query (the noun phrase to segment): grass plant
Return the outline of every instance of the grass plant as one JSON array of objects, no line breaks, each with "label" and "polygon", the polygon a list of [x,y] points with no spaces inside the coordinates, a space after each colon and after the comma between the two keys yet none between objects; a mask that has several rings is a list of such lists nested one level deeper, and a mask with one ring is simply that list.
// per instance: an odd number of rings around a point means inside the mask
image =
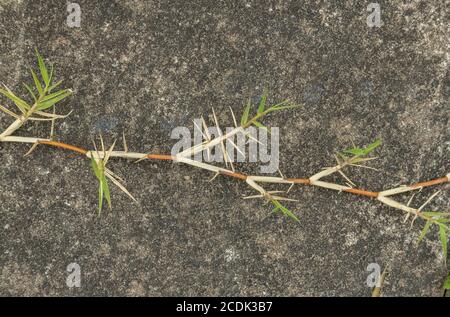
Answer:
[{"label": "grass plant", "polygon": [[[241,133],[251,140],[252,136],[246,133],[246,128],[253,126],[270,130],[262,121],[269,114],[283,110],[293,109],[299,106],[286,101],[273,105],[267,105],[267,92],[263,96],[256,106],[249,101],[245,105],[239,125],[232,110],[231,114],[235,127],[224,135],[221,131],[216,114],[213,109],[214,123],[220,133],[218,137],[210,138],[204,118],[202,127],[198,127],[205,137],[205,141],[175,155],[129,152],[125,136],[123,134],[123,151],[115,150],[115,141],[107,150],[100,135],[100,151],[95,142],[92,150],[53,140],[54,121],[64,119],[67,115],[56,114],[57,105],[69,97],[73,92],[69,89],[60,89],[62,81],[54,82],[54,66],[48,68],[42,56],[36,51],[38,71],[30,70],[32,85],[23,83],[28,96],[20,98],[6,86],[0,89],[0,93],[9,100],[16,109],[16,112],[0,104],[0,110],[15,119],[0,135],[0,142],[15,142],[32,144],[29,154],[39,145],[60,148],[80,154],[90,159],[93,172],[98,182],[98,215],[102,212],[104,201],[112,208],[109,184],[110,181],[133,200],[136,200],[122,184],[123,180],[106,166],[111,158],[131,159],[137,162],[148,159],[153,160],[167,160],[185,164],[214,173],[214,178],[220,175],[245,182],[257,194],[244,197],[246,199],[261,199],[272,204],[274,213],[280,213],[298,222],[299,217],[284,205],[281,201],[296,201],[286,196],[294,185],[316,186],[325,189],[354,194],[376,200],[405,214],[405,222],[409,220],[412,226],[417,219],[421,219],[424,223],[418,242],[422,240],[432,228],[436,229],[441,243],[444,261],[447,257],[447,243],[449,232],[450,212],[426,210],[426,206],[441,192],[435,192],[424,202],[417,207],[412,207],[414,194],[406,204],[391,197],[408,192],[416,192],[424,188],[450,182],[450,173],[438,178],[414,184],[401,186],[377,192],[360,189],[345,173],[350,168],[364,168],[375,169],[366,164],[377,158],[369,156],[382,144],[380,138],[364,147],[354,146],[333,155],[337,165],[327,167],[307,178],[287,178],[279,171],[280,176],[270,176],[248,175],[236,171],[225,150],[224,142]],[[51,121],[50,137],[46,138],[14,136],[15,132],[28,121]],[[192,158],[197,153],[210,150],[218,144],[221,149],[226,167],[221,167],[197,161]],[[268,191],[263,186],[268,183],[277,184],[281,186],[290,185],[288,190]],[[336,172],[343,178],[343,184],[322,180]],[[445,286],[448,290],[450,281],[446,280]],[[239,152],[238,146],[231,142]],[[47,111],[52,108],[52,112]]]}]

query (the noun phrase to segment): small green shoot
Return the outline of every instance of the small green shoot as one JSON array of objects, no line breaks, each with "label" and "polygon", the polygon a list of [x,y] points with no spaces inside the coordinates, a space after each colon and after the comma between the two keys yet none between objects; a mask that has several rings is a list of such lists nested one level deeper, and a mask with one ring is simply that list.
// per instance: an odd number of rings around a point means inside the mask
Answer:
[{"label": "small green shoot", "polygon": [[241,118],[241,124],[242,126],[246,124],[247,123],[250,110],[251,106],[251,102],[250,99],[249,99],[245,108],[243,114]]},{"label": "small green shoot", "polygon": [[107,201],[109,207],[111,210],[111,201],[108,183],[105,176],[105,169],[104,165],[103,160],[99,160],[98,164],[96,160],[94,157],[91,157],[91,165],[95,175],[97,178],[99,182],[99,186],[98,190],[99,196],[99,204],[98,215],[100,216],[102,210],[103,204],[103,198],[105,197]]},{"label": "small green shoot", "polygon": [[420,243],[426,235],[428,231],[431,226],[432,222],[431,220],[428,220],[425,225],[421,232],[420,236],[418,240],[418,243]]},{"label": "small green shoot", "polygon": [[[266,115],[271,112],[282,110],[295,108],[300,107],[300,105],[290,104],[287,100],[277,104],[271,106],[267,108],[267,99],[268,95],[265,89],[257,107],[256,115],[249,120],[252,107],[253,106],[250,99],[248,100],[241,117],[240,123],[242,128],[247,128],[252,125],[253,125],[259,128],[264,129],[270,133],[270,129],[268,128],[259,121],[257,121]],[[274,206],[273,212],[281,211],[285,215],[289,217],[298,222],[300,221],[295,214],[280,203],[276,197],[268,197],[270,201]],[[252,137],[245,133],[245,134],[250,138]]]},{"label": "small green shoot", "polygon": [[10,89],[5,86],[5,89],[1,89],[0,87],[0,94],[2,94],[13,102],[18,108],[22,113],[26,113],[31,107],[27,102],[20,98],[15,95]]},{"label": "small green shoot", "polygon": [[271,112],[282,110],[296,108],[301,106],[299,105],[291,104],[287,101],[284,101],[278,104],[270,106],[269,108],[266,108],[267,100],[267,92],[265,91],[257,107],[257,111],[255,116],[250,119],[249,118],[252,106],[251,100],[249,99],[244,109],[240,122],[242,127],[246,128],[252,125],[254,125],[259,128],[266,129],[270,134],[270,130],[259,121],[257,121],[266,115]]},{"label": "small green shoot", "polygon": [[267,99],[267,90],[264,90],[264,92],[261,98],[260,102],[258,106],[257,114],[260,114],[264,112]]},{"label": "small green shoot", "polygon": [[43,58],[39,53],[37,49],[35,50],[38,61],[38,65],[40,70],[41,75],[46,87],[48,87],[50,82],[49,79],[47,68]]},{"label": "small green shoot", "polygon": [[281,204],[278,200],[272,199],[271,202],[274,206],[275,208],[271,211],[275,214],[278,210],[282,212],[284,215],[289,217],[297,222],[299,222],[299,220],[295,214],[287,208]]},{"label": "small green shoot", "polygon": [[20,98],[7,87],[5,85],[4,89],[0,88],[0,93],[12,101],[23,115],[30,116],[35,113],[42,115],[42,111],[47,109],[62,101],[72,94],[71,89],[63,89],[57,92],[51,93],[51,91],[60,85],[61,81],[55,84],[52,84],[54,73],[54,69],[51,65],[50,74],[44,60],[44,59],[36,49],[36,54],[40,78],[33,69],[30,69],[34,85],[34,87],[23,82],[23,84],[32,100],[32,103],[28,103],[24,100]]},{"label": "small green shoot", "polygon": [[449,213],[437,212],[422,212],[422,215],[428,219],[424,227],[421,232],[420,236],[417,243],[420,243],[426,235],[432,225],[437,225],[439,232],[439,236],[442,248],[443,256],[445,262],[448,255],[448,236],[450,232],[450,227],[445,223],[450,223]]},{"label": "small green shoot", "polygon": [[[102,137],[100,136],[101,143],[102,157],[97,149],[95,142],[93,142],[97,158],[94,158],[94,152],[91,152],[91,166],[94,173],[99,182],[98,191],[98,200],[99,204],[98,215],[100,216],[103,207],[103,203],[104,197],[107,202],[110,209],[112,208],[111,204],[110,191],[108,183],[108,179],[112,181],[114,185],[115,185],[131,198],[132,200],[136,202],[136,200],[124,186],[119,182],[123,180],[109,169],[106,166],[113,151],[116,143],[115,141],[107,151],[105,151],[104,143]],[[125,140],[123,144],[126,144]]]},{"label": "small green shoot", "polygon": [[381,139],[377,139],[376,141],[370,144],[366,147],[364,148],[356,147],[344,150],[343,152],[347,154],[351,154],[358,157],[362,157],[366,156],[372,152],[378,147],[382,144],[382,143]]}]

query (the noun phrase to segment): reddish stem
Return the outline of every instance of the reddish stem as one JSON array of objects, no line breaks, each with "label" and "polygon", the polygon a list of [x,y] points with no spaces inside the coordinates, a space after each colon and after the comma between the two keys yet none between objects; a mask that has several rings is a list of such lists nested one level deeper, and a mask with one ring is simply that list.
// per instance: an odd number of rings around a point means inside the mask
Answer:
[{"label": "reddish stem", "polygon": [[[88,150],[68,144],[60,142],[54,141],[48,141],[42,140],[37,142],[39,143],[65,149],[85,155],[88,153]],[[410,188],[426,187],[439,184],[448,182],[449,180],[446,176],[439,178],[435,179],[424,182],[416,183],[409,186]],[[342,191],[368,197],[377,198],[380,192],[375,192],[354,188],[349,188]],[[220,171],[220,174],[238,179],[245,181],[248,176],[242,173],[225,171]],[[157,154],[149,154],[146,156],[148,159],[161,160],[174,160],[174,157],[171,155]],[[309,179],[301,178],[288,178],[284,180],[289,182],[308,185],[312,185]]]}]

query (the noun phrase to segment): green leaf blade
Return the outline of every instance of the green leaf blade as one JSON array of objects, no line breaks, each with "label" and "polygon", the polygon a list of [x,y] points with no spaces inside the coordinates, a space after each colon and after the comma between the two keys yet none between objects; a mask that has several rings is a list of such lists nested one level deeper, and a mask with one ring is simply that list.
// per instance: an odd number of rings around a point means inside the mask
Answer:
[{"label": "green leaf blade", "polygon": [[243,114],[241,118],[241,126],[245,125],[247,123],[250,110],[251,104],[250,99],[249,99],[247,104],[244,110]]},{"label": "green leaf blade", "polygon": [[48,92],[50,92],[56,88],[57,87],[61,85],[63,81],[64,80],[61,80],[59,81],[48,88]]},{"label": "green leaf blade", "polygon": [[71,92],[67,89],[64,89],[57,92],[53,93],[52,93],[48,95],[47,95],[43,98],[42,98],[41,102],[44,102],[57,97],[65,93],[69,93]]},{"label": "green leaf blade", "polygon": [[16,96],[13,92],[8,89],[6,90],[0,89],[0,93],[2,94],[9,99],[23,112],[25,112],[30,109],[30,105],[20,98]]},{"label": "green leaf blade", "polygon": [[381,139],[378,139],[376,140],[372,143],[367,146],[364,150],[365,155],[366,155],[372,152],[373,151],[382,144],[382,143]]},{"label": "green leaf blade", "polygon": [[301,222],[300,221],[296,215],[288,209],[283,206],[283,208],[281,209],[285,215],[286,215],[292,219],[297,222]]},{"label": "green leaf blade", "polygon": [[357,156],[363,156],[365,153],[363,149],[357,147],[355,148],[348,149],[343,151],[344,153],[351,154]]},{"label": "green leaf blade", "polygon": [[41,83],[36,74],[33,70],[34,69],[30,69],[30,71],[32,75],[35,85],[36,88],[40,96],[43,96],[43,88]]},{"label": "green leaf blade", "polygon": [[432,223],[432,221],[430,220],[428,220],[425,225],[421,232],[420,236],[417,242],[418,243],[420,243],[426,235]]},{"label": "green leaf blade", "polygon": [[443,254],[444,260],[444,262],[446,262],[447,254],[447,228],[445,225],[439,224],[439,236],[441,241]]},{"label": "green leaf blade", "polygon": [[54,73],[54,65],[51,65],[50,73],[47,86],[49,88],[52,82]]},{"label": "green leaf blade", "polygon": [[48,87],[50,82],[49,79],[48,71],[43,58],[40,54],[36,48],[36,55],[38,60],[38,64],[41,75],[42,78],[46,86],[47,87]]},{"label": "green leaf blade", "polygon": [[110,192],[107,180],[104,174],[102,176],[102,181],[101,181],[103,188],[104,195],[107,201],[109,207],[111,210],[111,203]]},{"label": "green leaf blade", "polygon": [[98,188],[99,194],[98,192],[99,197],[99,201],[98,204],[99,202],[98,212],[98,216],[102,215],[101,214],[102,209],[103,205],[103,187],[100,181],[99,186],[99,190]]},{"label": "green leaf blade", "polygon": [[275,208],[274,207],[273,212],[276,212],[277,210],[281,210],[281,211],[284,215],[289,217],[295,221],[297,222],[301,222],[300,221],[296,215],[291,211],[280,203],[280,202],[276,200],[273,200],[271,201]]},{"label": "green leaf blade", "polygon": [[364,148],[356,147],[344,150],[343,153],[351,154],[358,157],[365,156],[369,154],[375,150],[375,149],[381,145],[381,139],[377,139],[377,140],[370,144],[366,147]]},{"label": "green leaf blade", "polygon": [[98,179],[100,182],[101,180],[101,178],[102,174],[100,170],[96,161],[92,155],[91,158],[91,165],[95,175]]},{"label": "green leaf blade", "polygon": [[266,130],[270,135],[270,129],[265,126],[261,123],[257,121],[254,121],[253,123],[256,127]]},{"label": "green leaf blade", "polygon": [[33,91],[31,87],[28,85],[24,83],[23,84],[24,86],[27,90],[33,99],[35,103],[36,101],[37,103],[37,99],[36,96]]},{"label": "green leaf blade", "polygon": [[51,107],[57,103],[70,96],[73,93],[69,90],[64,90],[61,92],[62,91],[53,94],[51,95],[55,95],[55,97],[48,99],[47,97],[51,96],[50,95],[43,99],[45,99],[45,100],[40,102],[37,108],[37,110],[43,110],[47,109]]},{"label": "green leaf blade", "polygon": [[267,99],[267,93],[265,90],[262,96],[259,104],[258,107],[257,113],[260,114],[264,112]]},{"label": "green leaf blade", "polygon": [[293,109],[301,107],[301,105],[293,104],[289,104],[288,100],[284,101],[267,109],[267,112],[278,111],[280,110]]}]

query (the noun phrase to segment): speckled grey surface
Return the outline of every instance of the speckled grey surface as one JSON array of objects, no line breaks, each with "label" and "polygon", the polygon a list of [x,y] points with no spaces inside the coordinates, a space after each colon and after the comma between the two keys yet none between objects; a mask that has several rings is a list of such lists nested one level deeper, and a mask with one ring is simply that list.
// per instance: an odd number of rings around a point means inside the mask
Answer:
[{"label": "speckled grey surface", "polygon": [[[381,172],[365,170],[349,173],[361,187],[376,190],[442,176],[450,171],[449,83],[448,20],[443,1],[414,1],[407,5],[396,1],[381,1],[383,27],[368,28],[365,1],[332,2],[328,1],[78,1],[82,10],[81,29],[66,26],[66,1],[22,1],[0,0],[0,80],[16,91],[22,91],[21,82],[30,80],[26,69],[34,64],[33,48],[37,48],[57,66],[57,76],[75,91],[74,97],[60,106],[61,113],[74,109],[73,115],[56,126],[57,139],[87,148],[94,133],[101,132],[109,142],[126,132],[130,150],[162,153],[171,152],[170,131],[177,126],[192,126],[191,119],[216,109],[224,123],[231,119],[225,114],[229,106],[239,113],[246,98],[260,96],[264,86],[270,90],[272,103],[286,98],[305,106],[299,110],[276,114],[265,120],[267,124],[281,127],[280,167],[287,176],[308,176],[333,163],[332,153],[354,142],[366,144],[379,135],[385,143],[376,153],[381,158],[373,163]],[[116,159],[110,166],[126,179],[126,185],[140,203],[133,203],[119,191],[113,188],[113,211],[96,217],[96,185],[88,160],[41,146],[30,157],[22,157],[29,147],[16,144],[0,144],[0,295],[147,295],[178,295],[369,296],[366,267],[369,263],[390,264],[391,272],[384,284],[385,296],[439,296],[445,272],[436,233],[430,234],[418,248],[416,242],[422,223],[418,222],[411,231],[401,213],[371,200],[314,188],[295,187],[291,194],[300,202],[288,204],[300,217],[300,224],[279,216],[268,216],[270,208],[259,201],[242,200],[240,195],[252,192],[243,183],[221,177],[209,184],[207,172],[165,162],[144,162],[136,164]],[[66,266],[74,261],[81,266],[81,288],[68,288]],[[19,135],[48,136],[49,125],[29,123],[19,131]],[[449,185],[443,185],[441,196],[430,205],[435,209],[449,209]],[[434,189],[420,193],[415,203],[420,204]],[[4,129],[11,120],[1,113],[0,126]],[[239,167],[246,171],[258,171],[254,164]]]}]

